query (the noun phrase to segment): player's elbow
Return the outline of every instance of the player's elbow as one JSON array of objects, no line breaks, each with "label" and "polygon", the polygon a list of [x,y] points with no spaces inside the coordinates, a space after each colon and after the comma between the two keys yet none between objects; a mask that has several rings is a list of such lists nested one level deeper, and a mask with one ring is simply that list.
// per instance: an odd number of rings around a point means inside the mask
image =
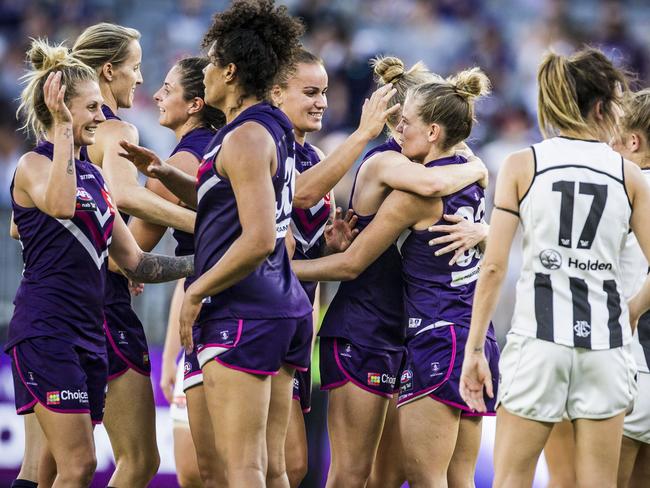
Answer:
[{"label": "player's elbow", "polygon": [[480,272],[482,277],[487,280],[496,281],[501,280],[505,273],[505,267],[502,263],[496,262],[484,262],[481,266]]},{"label": "player's elbow", "polygon": [[435,197],[439,196],[444,195],[447,187],[444,181],[439,178],[436,178],[431,180],[423,182],[423,196],[430,197]]},{"label": "player's elbow", "polygon": [[341,272],[340,281],[350,281],[356,279],[360,275],[363,270],[362,264],[353,259],[349,259],[341,268]]},{"label": "player's elbow", "polygon": [[323,195],[318,195],[316,192],[310,191],[308,189],[304,189],[301,191],[297,190],[293,197],[292,204],[294,208],[308,209],[316,205]]}]

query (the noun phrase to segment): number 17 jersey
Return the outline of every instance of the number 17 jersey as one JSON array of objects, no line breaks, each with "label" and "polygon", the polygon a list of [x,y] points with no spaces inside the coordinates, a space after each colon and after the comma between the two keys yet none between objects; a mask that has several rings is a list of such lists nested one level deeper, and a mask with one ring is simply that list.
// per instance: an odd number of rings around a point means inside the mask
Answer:
[{"label": "number 17 jersey", "polygon": [[608,349],[622,346],[630,342],[631,334],[626,301],[623,297],[619,256],[625,245],[631,213],[631,206],[625,187],[622,157],[603,142],[554,137],[532,146],[535,162],[535,172],[531,186],[520,202],[519,209],[523,233],[523,265],[517,286],[515,310],[513,315],[512,332],[572,347],[591,349]]}]

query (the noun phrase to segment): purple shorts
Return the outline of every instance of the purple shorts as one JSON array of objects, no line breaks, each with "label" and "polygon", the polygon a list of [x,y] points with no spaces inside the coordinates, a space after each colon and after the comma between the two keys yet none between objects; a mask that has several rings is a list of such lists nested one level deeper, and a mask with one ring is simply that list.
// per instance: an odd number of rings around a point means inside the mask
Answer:
[{"label": "purple shorts", "polygon": [[294,374],[293,383],[293,399],[299,402],[303,413],[309,413],[311,409],[311,389],[312,385],[311,376],[311,364],[307,370],[307,371],[296,370]]},{"label": "purple shorts", "polygon": [[499,350],[497,342],[487,338],[485,342],[485,352],[492,374],[494,398],[484,397],[488,413],[480,414],[472,411],[460,396],[459,385],[466,341],[470,330],[464,326],[450,325],[431,329],[408,339],[406,344],[407,354],[405,365],[401,371],[398,403],[399,407],[425,396],[461,410],[465,416],[495,416],[495,410],[499,375],[498,370]]},{"label": "purple shorts", "polygon": [[104,327],[107,343],[107,349],[109,369],[109,382],[125,373],[128,369],[132,369],[138,373],[149,377],[151,373],[151,363],[145,334],[142,324],[130,305],[118,303],[104,307],[105,320]]},{"label": "purple shorts", "polygon": [[320,370],[322,390],[329,390],[351,382],[360,388],[374,394],[391,399],[396,390],[396,379],[404,355],[404,351],[390,351],[370,348],[356,344],[344,338],[320,337]]},{"label": "purple shorts", "polygon": [[206,320],[199,324],[201,342],[197,345],[198,359],[202,369],[209,360],[215,360],[226,367],[257,375],[276,375],[283,364],[295,369],[306,371],[309,366],[311,357],[311,343],[313,331],[311,312],[300,318],[276,319],[216,319]]},{"label": "purple shorts", "polygon": [[91,352],[76,346],[67,341],[50,337],[36,337],[22,341],[11,349],[13,379],[14,383],[16,411],[19,415],[32,413],[37,402],[49,410],[59,413],[89,413],[94,424],[102,422],[108,371],[106,355]]},{"label": "purple shorts", "polygon": [[193,387],[198,386],[203,384],[203,376],[197,354],[197,346],[200,334],[200,329],[195,326],[192,331],[194,346],[194,350],[190,353],[184,353],[184,368],[183,391],[184,392]]}]

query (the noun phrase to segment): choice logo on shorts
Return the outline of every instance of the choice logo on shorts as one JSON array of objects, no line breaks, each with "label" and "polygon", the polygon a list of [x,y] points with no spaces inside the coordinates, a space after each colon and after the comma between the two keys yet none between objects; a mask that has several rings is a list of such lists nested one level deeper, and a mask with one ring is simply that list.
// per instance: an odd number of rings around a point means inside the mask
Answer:
[{"label": "choice logo on shorts", "polygon": [[384,374],[376,373],[368,373],[367,380],[367,385],[373,385],[389,384],[393,386],[395,385],[395,377],[385,373]]},{"label": "choice logo on shorts", "polygon": [[51,391],[46,393],[46,401],[47,405],[58,405],[61,403],[60,392],[58,391]]}]

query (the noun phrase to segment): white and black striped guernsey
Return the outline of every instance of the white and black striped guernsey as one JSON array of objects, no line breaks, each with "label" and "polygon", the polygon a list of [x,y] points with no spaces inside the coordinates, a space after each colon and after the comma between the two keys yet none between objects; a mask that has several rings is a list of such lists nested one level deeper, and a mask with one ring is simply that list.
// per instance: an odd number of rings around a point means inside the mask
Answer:
[{"label": "white and black striped guernsey", "polygon": [[628,234],[631,205],[625,188],[622,157],[604,143],[555,137],[532,146],[535,159],[535,173],[531,186],[520,202],[519,209],[523,232],[523,265],[518,284],[512,327],[513,332],[572,347],[591,349],[609,349],[628,344],[631,339],[627,303],[622,297],[621,274],[619,259]]},{"label": "white and black striped guernsey", "polygon": [[[648,273],[648,263],[633,233],[629,233],[624,250],[620,258],[620,262],[623,291],[623,296],[627,301],[631,298],[639,291],[645,280]],[[646,373],[650,373],[650,313],[646,313],[640,319],[632,341],[632,350],[638,370]],[[650,183],[650,169],[642,170],[647,182]]]}]

